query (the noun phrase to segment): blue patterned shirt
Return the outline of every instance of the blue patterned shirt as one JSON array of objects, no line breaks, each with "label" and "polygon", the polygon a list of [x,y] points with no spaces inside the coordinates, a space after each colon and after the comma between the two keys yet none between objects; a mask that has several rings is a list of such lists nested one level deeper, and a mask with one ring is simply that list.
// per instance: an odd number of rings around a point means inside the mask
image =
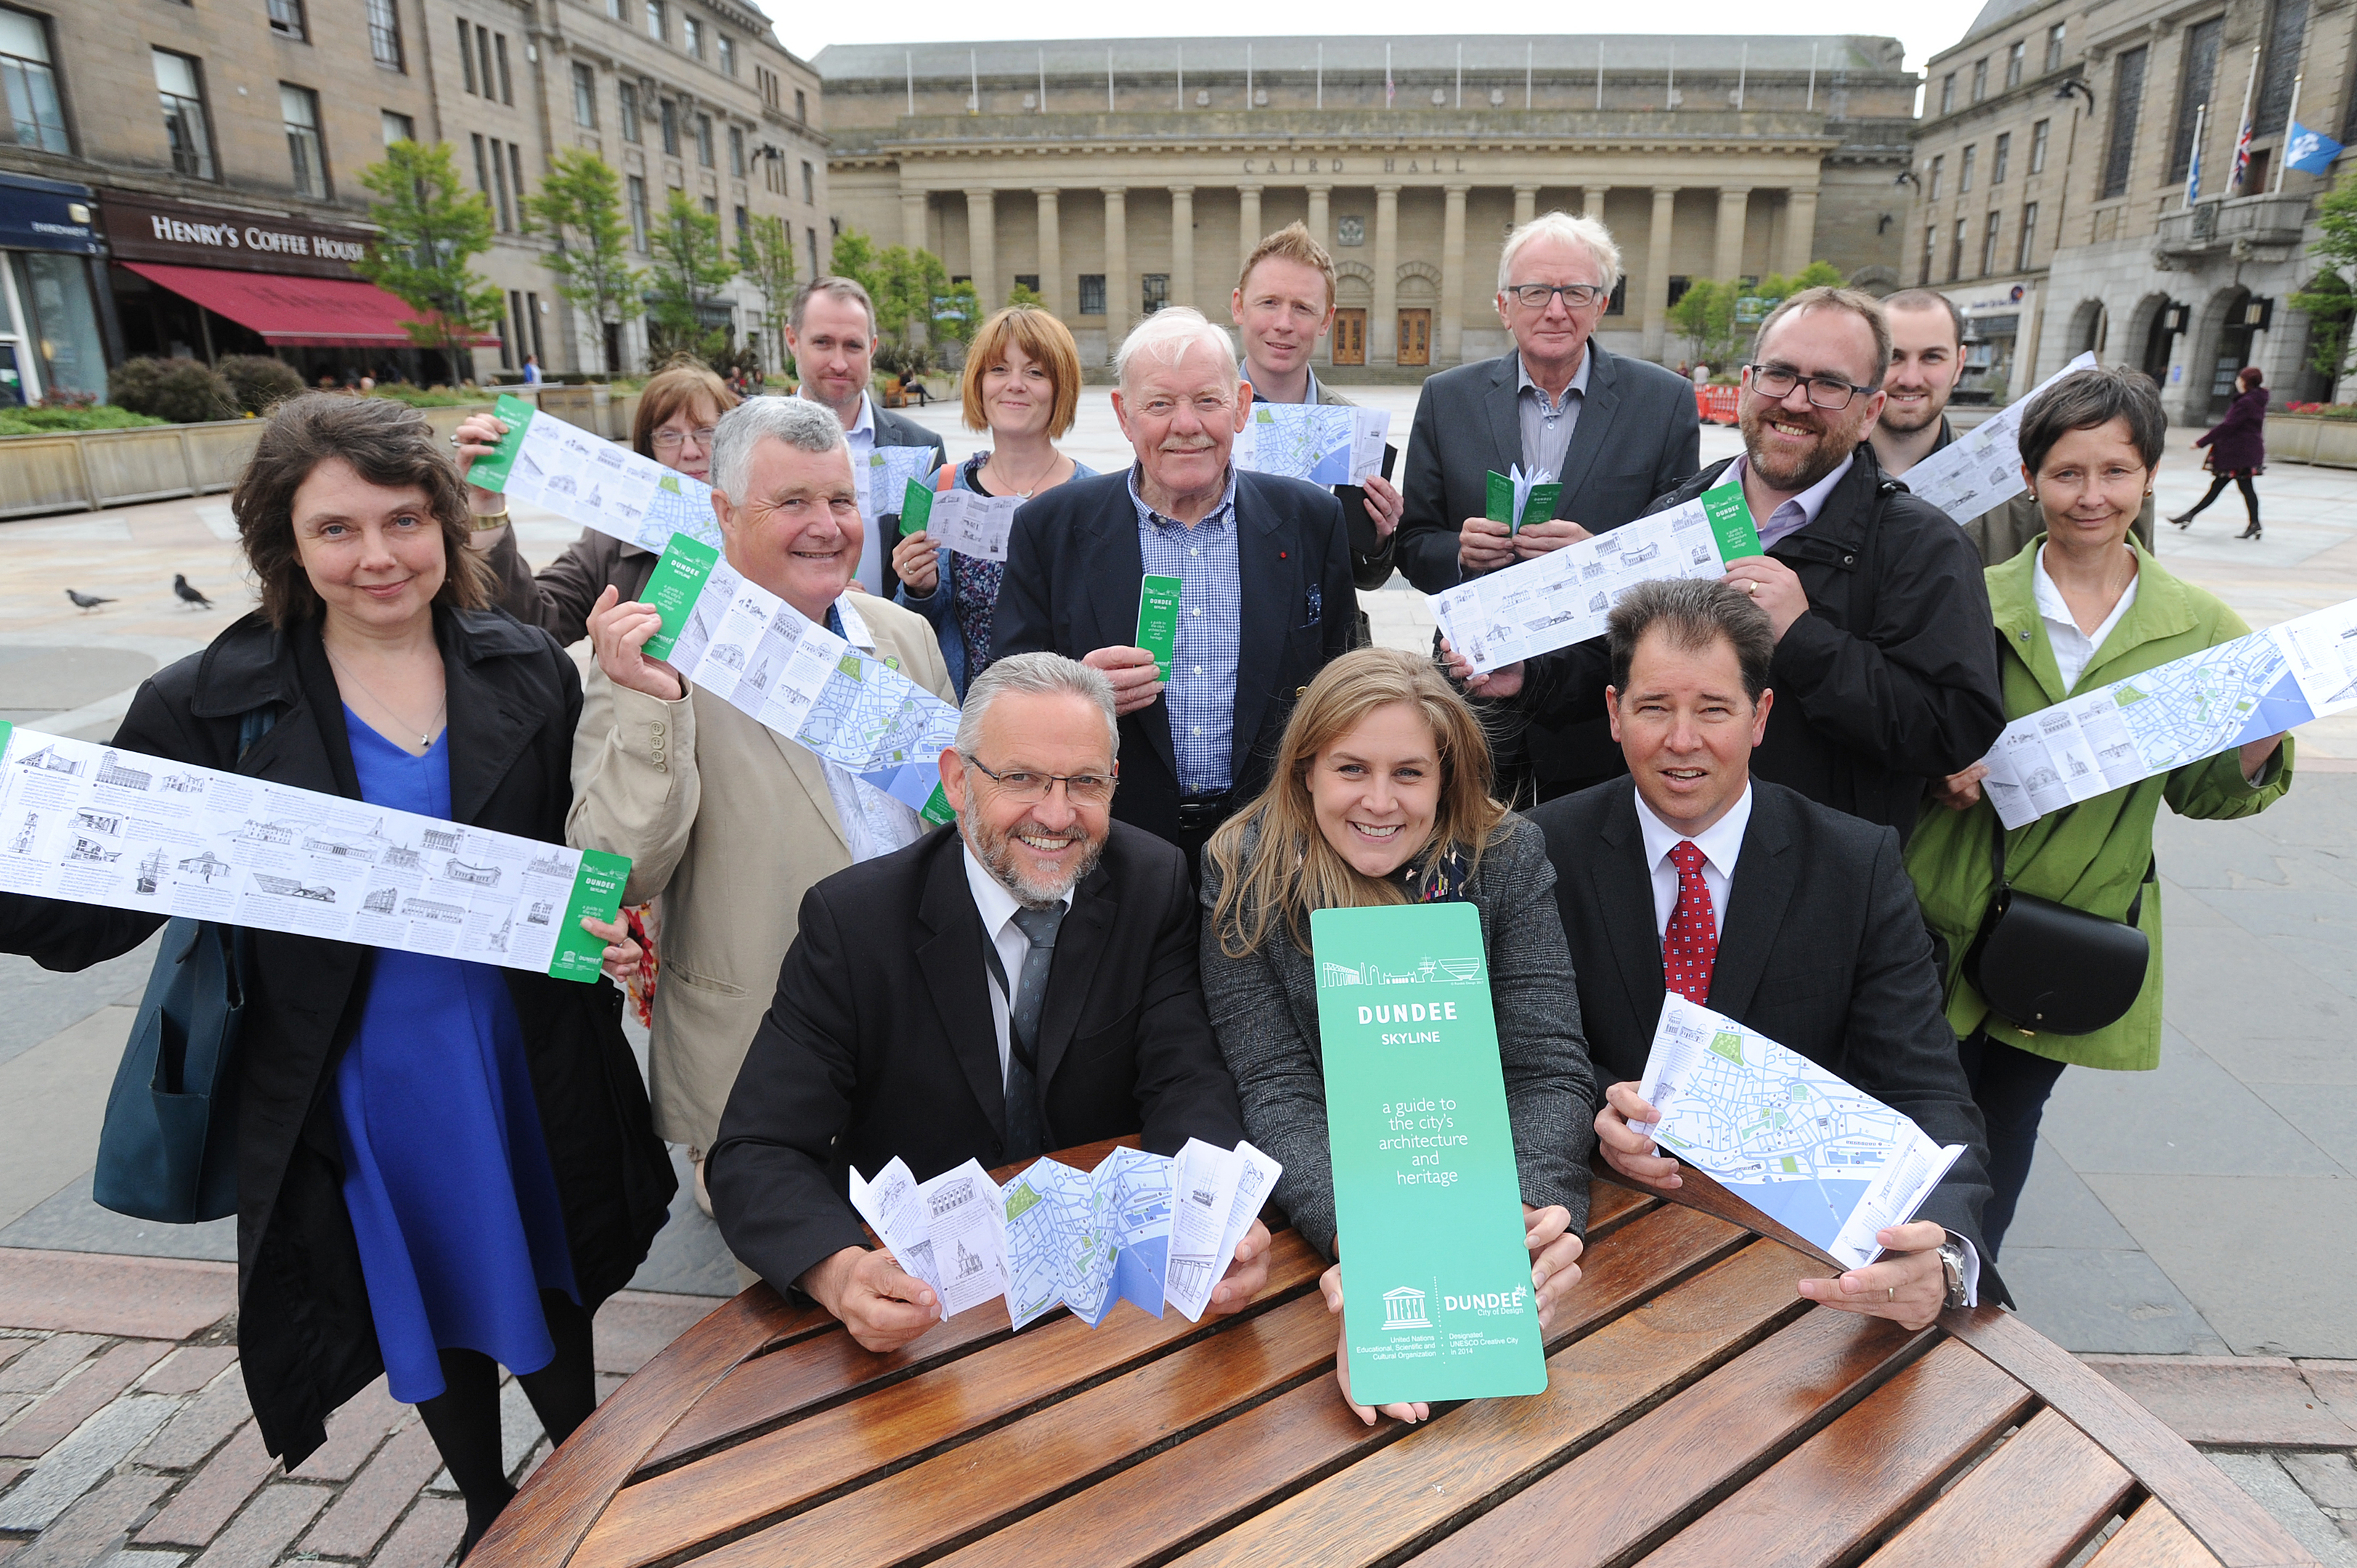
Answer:
[{"label": "blue patterned shirt", "polygon": [[1189,796],[1220,794],[1232,785],[1232,748],[1239,660],[1241,608],[1235,471],[1231,466],[1222,500],[1211,512],[1190,527],[1156,513],[1139,495],[1139,467],[1133,465],[1127,484],[1137,515],[1143,568],[1146,575],[1178,577],[1183,583],[1171,676],[1164,691],[1181,793]]}]

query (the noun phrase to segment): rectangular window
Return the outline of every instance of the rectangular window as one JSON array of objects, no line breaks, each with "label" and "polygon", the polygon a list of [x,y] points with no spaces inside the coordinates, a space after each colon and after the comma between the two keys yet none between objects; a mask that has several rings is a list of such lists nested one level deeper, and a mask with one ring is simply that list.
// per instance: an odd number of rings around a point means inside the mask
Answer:
[{"label": "rectangular window", "polygon": [[328,177],[320,129],[317,92],[309,89],[281,83],[279,90],[284,124],[289,150],[293,187],[297,195],[322,201],[328,197]]},{"label": "rectangular window", "polygon": [[626,142],[636,144],[642,142],[641,115],[638,86],[634,81],[623,81],[618,84],[618,114],[621,137]]},{"label": "rectangular window", "polygon": [[1168,304],[1169,274],[1158,273],[1150,273],[1142,275],[1141,309],[1143,315],[1149,316],[1157,312]]},{"label": "rectangular window", "polygon": [[741,203],[735,205],[733,210],[734,227],[737,244],[740,249],[749,244],[749,214],[746,206]]},{"label": "rectangular window", "polygon": [[660,108],[662,148],[665,155],[675,157],[680,156],[680,139],[677,105],[673,100],[667,97],[661,101]]},{"label": "rectangular window", "polygon": [[495,40],[500,102],[511,106],[514,103],[507,39],[502,34],[495,36]]},{"label": "rectangular window", "polygon": [[2299,73],[2310,0],[2272,0],[2269,10],[2266,48],[2253,134],[2265,136],[2286,129],[2293,82]]},{"label": "rectangular window", "polygon": [[2047,28],[2043,70],[2050,73],[2062,68],[2066,25],[2059,22]]},{"label": "rectangular window", "polygon": [[1078,314],[1083,316],[1102,316],[1105,314],[1106,294],[1106,280],[1104,274],[1080,274],[1078,280]]},{"label": "rectangular window", "polygon": [[629,19],[625,7],[625,0],[604,0],[606,13],[609,18],[625,21]]},{"label": "rectangular window", "polygon": [[2100,199],[2116,198],[2126,193],[2130,177],[2147,59],[2147,48],[2141,46],[2123,52],[2117,59],[2113,89],[2113,116]]},{"label": "rectangular window", "polygon": [[708,168],[716,166],[713,121],[708,114],[699,113],[696,117],[696,136],[698,161],[701,166]]},{"label": "rectangular window", "polygon": [[172,164],[177,172],[197,178],[212,179],[216,175],[197,61],[189,57],[159,48],[152,50],[153,67]]},{"label": "rectangular window", "polygon": [[2007,89],[2018,86],[2022,81],[2026,61],[2026,40],[2017,40],[2008,48],[2007,59],[2005,84]]},{"label": "rectangular window", "polygon": [[479,133],[471,135],[479,191],[490,200],[493,188],[490,176],[490,163],[486,156],[486,140]]},{"label": "rectangular window", "polygon": [[1939,113],[1943,115],[1952,113],[1955,107],[1956,83],[1956,73],[1952,71],[1944,74],[1941,86]]},{"label": "rectangular window", "polygon": [[701,59],[704,53],[702,23],[698,18],[691,16],[682,17],[682,44],[683,50],[693,57]]},{"label": "rectangular window", "polygon": [[2191,164],[2196,119],[2204,104],[2212,109],[2205,121],[2206,131],[2215,133],[2222,117],[2232,113],[2233,105],[2211,104],[2224,18],[2215,17],[2185,29],[2182,75],[2167,178],[2172,182],[2186,178]]},{"label": "rectangular window", "polygon": [[1986,216],[1980,269],[1980,275],[1986,277],[1996,271],[2000,231],[2000,214],[1992,210]]},{"label": "rectangular window", "polygon": [[626,178],[627,201],[634,250],[643,254],[648,248],[649,215],[646,182],[642,177],[632,174]]},{"label": "rectangular window", "polygon": [[488,30],[479,26],[476,29],[477,52],[479,59],[481,88],[480,97],[496,102],[498,97],[491,55],[491,36]]},{"label": "rectangular window", "polygon": [[1958,195],[1969,194],[1973,190],[1977,150],[1976,145],[1968,145],[1964,148],[1960,157],[1958,188]]},{"label": "rectangular window", "polygon": [[544,308],[536,293],[528,291],[525,295],[532,349],[535,358],[544,366],[547,361],[543,340],[541,323]]},{"label": "rectangular window", "polygon": [[459,43],[458,55],[462,63],[464,90],[470,94],[479,94],[479,87],[473,48],[473,29],[469,22],[462,18],[457,21]]},{"label": "rectangular window", "polygon": [[372,59],[381,68],[405,73],[405,62],[395,0],[364,0]]},{"label": "rectangular window", "polygon": [[658,41],[666,41],[667,35],[664,0],[648,0],[645,20],[649,36]]},{"label": "rectangular window", "polygon": [[1938,228],[1937,224],[1929,224],[1924,230],[1923,243],[1918,287],[1930,286],[1934,263]]},{"label": "rectangular window", "polygon": [[806,92],[802,90],[797,89],[794,95],[795,102],[794,117],[798,123],[807,123]]},{"label": "rectangular window", "polygon": [[2046,166],[2050,121],[2040,120],[2032,126],[2032,144],[2030,151],[2029,172],[2033,175],[2043,173]]},{"label": "rectangular window", "polygon": [[726,34],[719,34],[715,36],[719,68],[726,74],[733,78],[738,74],[736,41]]},{"label": "rectangular window", "polygon": [[814,166],[810,160],[802,160],[801,166],[802,191],[802,199],[806,205],[815,206],[814,177]]},{"label": "rectangular window", "polygon": [[1968,220],[1960,217],[1954,221],[1947,271],[1948,282],[1956,282],[1962,274],[1964,253],[1967,237]]},{"label": "rectangular window", "polygon": [[267,13],[271,30],[279,36],[296,41],[308,41],[302,0],[267,0]]},{"label": "rectangular window", "polygon": [[718,202],[716,197],[707,195],[701,198],[701,205],[706,215],[717,217],[718,213]]},{"label": "rectangular window", "polygon": [[64,155],[70,151],[54,78],[43,19],[0,7],[0,95],[5,95],[12,144]]},{"label": "rectangular window", "polygon": [[1971,86],[1971,102],[1977,104],[1986,97],[1989,59],[1985,57],[1974,63]]},{"label": "rectangular window", "polygon": [[746,177],[746,150],[743,128],[731,125],[728,132],[729,161],[732,177],[740,179]]},{"label": "rectangular window", "polygon": [[383,111],[380,113],[384,144],[389,146],[397,141],[415,141],[414,121],[411,116],[390,111]]},{"label": "rectangular window", "polygon": [[821,265],[818,237],[814,226],[808,226],[806,230],[806,240],[811,276],[816,277],[823,274],[823,269]]},{"label": "rectangular window", "polygon": [[2030,202],[2024,204],[2017,242],[2016,271],[2028,271],[2032,265],[2038,212],[2038,203]]},{"label": "rectangular window", "polygon": [[490,143],[490,161],[493,185],[493,193],[498,226],[502,231],[511,231],[514,226],[513,211],[511,208],[505,164],[499,141],[493,138]]},{"label": "rectangular window", "polygon": [[1997,136],[1994,145],[1990,181],[1991,186],[2001,184],[2006,177],[2009,158],[2011,133],[2003,133]]},{"label": "rectangular window", "polygon": [[1925,199],[1932,201],[1941,199],[1944,172],[1944,154],[1932,157]]},{"label": "rectangular window", "polygon": [[524,339],[524,307],[522,291],[511,290],[508,295],[509,310],[500,346],[500,365],[503,370],[517,369],[517,356],[522,352]]},{"label": "rectangular window", "polygon": [[593,67],[576,60],[572,67],[573,94],[573,112],[576,125],[585,128],[595,128],[597,124],[596,73]]},{"label": "rectangular window", "polygon": [[521,147],[516,144],[509,143],[507,151],[517,218],[517,229],[522,230],[528,226],[528,220],[524,208],[526,191],[521,159]]}]

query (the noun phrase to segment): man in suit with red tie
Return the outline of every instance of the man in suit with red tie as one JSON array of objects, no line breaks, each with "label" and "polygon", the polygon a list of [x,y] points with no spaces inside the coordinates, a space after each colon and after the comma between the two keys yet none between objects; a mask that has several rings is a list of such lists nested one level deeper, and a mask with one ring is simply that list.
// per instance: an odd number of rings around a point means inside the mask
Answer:
[{"label": "man in suit with red tie", "polygon": [[1657,1117],[1636,1092],[1667,990],[1742,1022],[1910,1116],[1934,1142],[1966,1145],[1915,1221],[1881,1231],[1884,1258],[1834,1279],[1802,1279],[1799,1293],[1821,1304],[1923,1326],[1943,1307],[2004,1294],[1979,1255],[1979,1219],[1988,1193],[1985,1134],[1943,1012],[1940,976],[1893,830],[1813,803],[1793,790],[1749,776],[1775,696],[1767,684],[1776,640],[1768,616],[1743,595],[1717,581],[1658,581],[1631,590],[1609,616],[1608,715],[1632,775],[1541,805],[1529,814],[1545,833],[1591,1057],[1609,1089],[1596,1122],[1600,1148],[1615,1170],[1642,1186],[1675,1187],[1678,1169],[1641,1129]]}]

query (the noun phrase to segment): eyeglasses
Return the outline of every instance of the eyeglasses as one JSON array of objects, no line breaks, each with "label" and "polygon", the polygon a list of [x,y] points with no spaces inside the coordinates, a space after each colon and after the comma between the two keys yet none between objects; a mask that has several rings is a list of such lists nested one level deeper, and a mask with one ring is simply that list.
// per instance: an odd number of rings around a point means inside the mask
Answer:
[{"label": "eyeglasses", "polygon": [[1101,807],[1111,800],[1117,780],[1118,764],[1110,774],[1056,775],[1016,769],[999,772],[962,753],[964,762],[994,781],[998,790],[1014,802],[1031,805],[1045,800],[1055,785],[1063,785],[1068,800],[1075,806]]},{"label": "eyeglasses", "polygon": [[1790,396],[1794,387],[1805,381],[1808,388],[1807,400],[1812,406],[1829,411],[1837,411],[1846,407],[1856,395],[1871,395],[1876,388],[1856,385],[1834,377],[1803,377],[1788,368],[1768,367],[1754,363],[1744,366],[1751,390],[1767,398],[1780,402]]},{"label": "eyeglasses", "polygon": [[1605,297],[1608,291],[1599,285],[1576,284],[1554,285],[1540,284],[1510,285],[1502,291],[1527,310],[1544,311],[1555,295],[1560,294],[1568,307],[1576,310],[1590,306]]},{"label": "eyeglasses", "polygon": [[652,434],[652,445],[659,449],[671,450],[678,448],[691,435],[700,446],[709,448],[716,434],[716,427],[706,425],[684,433],[670,429],[661,429]]},{"label": "eyeglasses", "polygon": [[[1211,394],[1206,393],[1189,400],[1199,418],[1211,422],[1232,413],[1234,406],[1232,394]],[[1168,397],[1153,397],[1138,404],[1136,410],[1140,416],[1158,423],[1175,416],[1183,401]]]}]

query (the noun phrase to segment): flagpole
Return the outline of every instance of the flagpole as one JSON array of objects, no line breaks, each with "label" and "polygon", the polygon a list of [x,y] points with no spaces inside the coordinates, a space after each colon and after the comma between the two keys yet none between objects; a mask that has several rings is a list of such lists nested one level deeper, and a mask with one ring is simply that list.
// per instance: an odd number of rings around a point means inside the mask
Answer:
[{"label": "flagpole", "polygon": [[2287,166],[2287,156],[2290,150],[2292,127],[2297,124],[2297,113],[2304,74],[2296,74],[2286,118],[2286,124],[2283,142],[2278,147],[2273,193],[2281,194]]},{"label": "flagpole", "polygon": [[2262,50],[2260,45],[2255,44],[2251,52],[2251,59],[2240,118],[2237,123],[2237,148],[2229,195],[2239,189],[2246,171],[2246,163],[2244,149],[2251,121],[2250,117]]}]

